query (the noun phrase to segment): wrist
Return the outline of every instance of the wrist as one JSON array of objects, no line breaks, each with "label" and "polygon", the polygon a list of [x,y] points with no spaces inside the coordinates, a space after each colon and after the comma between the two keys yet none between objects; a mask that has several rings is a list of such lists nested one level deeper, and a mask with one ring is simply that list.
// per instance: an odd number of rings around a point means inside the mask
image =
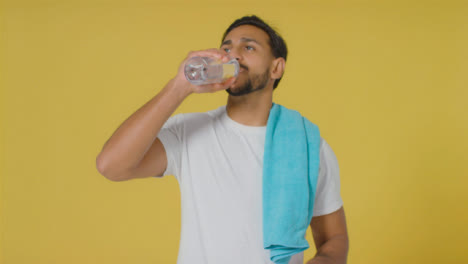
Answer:
[{"label": "wrist", "polygon": [[187,97],[193,93],[193,89],[191,88],[191,84],[186,80],[185,79],[181,80],[177,75],[175,78],[171,79],[167,85],[166,86],[166,90],[170,93],[182,100],[183,100]]}]

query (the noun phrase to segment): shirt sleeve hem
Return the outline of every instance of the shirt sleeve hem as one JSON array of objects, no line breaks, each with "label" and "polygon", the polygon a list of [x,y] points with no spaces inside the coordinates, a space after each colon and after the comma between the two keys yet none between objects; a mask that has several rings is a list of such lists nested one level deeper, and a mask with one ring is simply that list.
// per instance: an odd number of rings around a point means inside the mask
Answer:
[{"label": "shirt sleeve hem", "polygon": [[321,208],[316,211],[314,211],[314,213],[313,217],[321,216],[333,213],[334,212],[341,208],[343,205],[343,201],[341,200],[337,201],[336,201],[326,208]]}]

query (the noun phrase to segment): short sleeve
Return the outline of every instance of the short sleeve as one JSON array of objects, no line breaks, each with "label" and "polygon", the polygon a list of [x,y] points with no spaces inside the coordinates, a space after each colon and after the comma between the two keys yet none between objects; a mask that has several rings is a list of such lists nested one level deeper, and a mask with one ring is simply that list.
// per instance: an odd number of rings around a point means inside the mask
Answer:
[{"label": "short sleeve", "polygon": [[157,137],[158,137],[165,149],[167,160],[167,167],[162,176],[170,175],[174,175],[178,179],[179,174],[180,170],[181,152],[183,141],[183,130],[182,132],[183,127],[182,120],[184,115],[180,114],[171,117],[168,119],[161,129]]},{"label": "short sleeve", "polygon": [[333,151],[326,141],[322,137],[320,145],[320,158],[319,173],[316,191],[315,201],[313,211],[313,217],[329,214],[340,209],[343,203],[340,193],[340,179],[338,163],[337,159]]}]

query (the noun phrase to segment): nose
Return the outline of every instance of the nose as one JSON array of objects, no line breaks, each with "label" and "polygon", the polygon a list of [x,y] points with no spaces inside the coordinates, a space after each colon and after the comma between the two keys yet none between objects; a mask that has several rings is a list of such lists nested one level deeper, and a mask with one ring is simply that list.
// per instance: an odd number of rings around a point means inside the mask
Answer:
[{"label": "nose", "polygon": [[237,60],[237,61],[241,61],[242,60],[242,56],[240,52],[239,53],[238,49],[233,47],[230,51],[229,54],[230,57]]}]

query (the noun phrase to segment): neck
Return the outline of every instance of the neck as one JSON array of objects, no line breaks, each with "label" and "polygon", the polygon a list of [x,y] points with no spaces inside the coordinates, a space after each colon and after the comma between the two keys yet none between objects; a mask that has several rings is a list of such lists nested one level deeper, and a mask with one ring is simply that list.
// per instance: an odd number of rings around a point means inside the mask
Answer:
[{"label": "neck", "polygon": [[233,120],[241,124],[248,126],[266,126],[272,104],[272,88],[267,88],[262,90],[241,96],[229,96],[226,108],[228,116]]}]

